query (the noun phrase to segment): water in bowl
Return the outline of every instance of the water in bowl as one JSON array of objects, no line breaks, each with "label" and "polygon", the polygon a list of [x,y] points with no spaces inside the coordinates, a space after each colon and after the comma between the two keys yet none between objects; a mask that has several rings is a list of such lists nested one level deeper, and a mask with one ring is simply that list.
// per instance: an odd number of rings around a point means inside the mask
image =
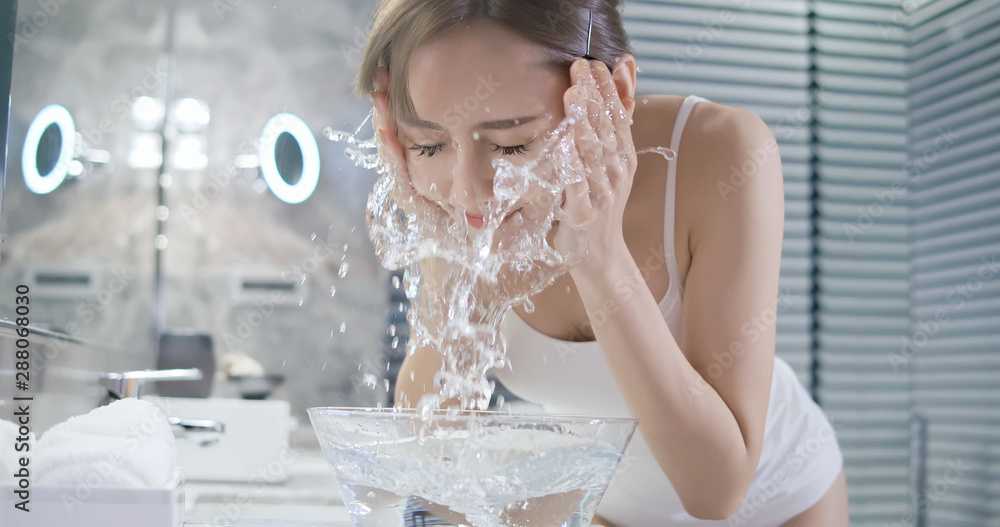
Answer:
[{"label": "water in bowl", "polygon": [[474,527],[588,526],[599,502],[616,469],[637,422],[631,419],[602,419],[488,412],[433,412],[425,416],[415,410],[375,410],[316,408],[308,410],[325,454],[340,483],[342,495],[356,526],[463,525]]}]

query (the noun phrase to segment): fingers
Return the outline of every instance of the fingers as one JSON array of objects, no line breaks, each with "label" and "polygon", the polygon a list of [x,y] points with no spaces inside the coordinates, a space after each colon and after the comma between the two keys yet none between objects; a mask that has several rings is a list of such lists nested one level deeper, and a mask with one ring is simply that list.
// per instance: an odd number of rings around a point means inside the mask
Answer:
[{"label": "fingers", "polygon": [[595,74],[597,86],[603,97],[613,125],[617,132],[621,135],[627,130],[630,130],[630,126],[628,113],[624,105],[619,96],[616,85],[615,85],[610,71],[603,62],[598,61],[592,64],[592,68]]},{"label": "fingers", "polygon": [[[630,111],[626,109],[624,103],[620,98],[611,73],[607,66],[602,62],[598,61],[592,64],[598,87],[602,95],[607,111],[602,113],[601,120],[603,124],[600,134],[609,133],[614,136],[614,146],[607,145],[616,154],[622,156],[627,168],[630,172],[637,164],[636,155],[631,130],[631,122]],[[620,173],[621,165],[617,163],[612,164]]]},{"label": "fingers", "polygon": [[[637,165],[636,156],[631,134],[631,120],[619,96],[610,71],[604,62],[579,60],[572,65],[571,74],[574,84],[564,96],[568,115],[575,116],[578,149],[587,166],[600,171],[602,176],[591,175],[591,195],[600,209],[613,189],[621,187]],[[586,119],[579,109],[586,106]]]}]

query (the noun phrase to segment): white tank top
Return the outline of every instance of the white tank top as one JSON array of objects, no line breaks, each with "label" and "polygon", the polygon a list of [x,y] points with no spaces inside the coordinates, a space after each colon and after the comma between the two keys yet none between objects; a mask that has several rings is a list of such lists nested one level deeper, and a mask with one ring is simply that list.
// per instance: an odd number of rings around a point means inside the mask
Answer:
[{"label": "white tank top", "polygon": [[[822,497],[841,471],[843,460],[834,432],[824,413],[808,394],[786,362],[775,356],[761,458],[752,484],[741,508],[732,518],[720,521],[699,520],[686,513],[675,490],[655,460],[640,433],[634,435],[620,467],[602,500],[597,513],[618,527],[701,526],[718,525],[760,527],[779,525],[812,506]],[[597,341],[571,342],[550,337],[535,330],[511,309],[500,326],[507,348],[507,368],[495,371],[497,378],[513,393],[525,400],[542,405],[546,413],[601,416],[630,416]],[[672,334],[680,343],[683,283],[673,252],[676,169],[677,159],[668,162],[665,207],[664,247],[670,252],[664,255],[669,277],[668,290],[658,306]],[[706,99],[692,95],[685,98],[675,122],[670,148],[680,157],[680,140],[684,126],[694,105]]]}]

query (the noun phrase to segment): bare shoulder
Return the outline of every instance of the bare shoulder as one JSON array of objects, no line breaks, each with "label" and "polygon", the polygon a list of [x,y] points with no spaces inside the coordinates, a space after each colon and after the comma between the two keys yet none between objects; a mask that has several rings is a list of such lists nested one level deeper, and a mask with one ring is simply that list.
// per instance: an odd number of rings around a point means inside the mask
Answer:
[{"label": "bare shoulder", "polygon": [[763,166],[776,161],[780,167],[780,156],[777,143],[769,127],[758,115],[747,109],[706,101],[695,106],[685,127],[683,146],[689,161],[689,172],[697,174],[696,188],[702,188],[716,193],[726,185],[740,187],[748,183],[747,177],[759,173]]},{"label": "bare shoulder", "polygon": [[[691,256],[701,234],[720,226],[719,221],[741,221],[734,215],[748,212],[732,207],[734,200],[783,212],[783,188],[778,147],[773,134],[765,122],[752,111],[710,101],[702,101],[694,106],[684,126],[677,154],[676,211],[676,225],[677,259],[682,275],[686,275]],[[633,139],[637,150],[655,146],[671,145],[674,125],[685,97],[674,95],[641,95],[636,97],[636,110],[634,114]],[[657,196],[662,194],[662,174],[666,175],[666,166],[659,156],[640,156],[640,167],[646,162],[649,170],[636,175],[637,203],[646,195]],[[727,219],[718,218],[723,212],[730,215]]]},{"label": "bare shoulder", "polygon": [[702,102],[695,106],[686,125],[681,148],[688,162],[683,171],[686,176],[678,176],[678,192],[686,196],[687,204],[679,204],[679,210],[687,209],[689,233],[689,248],[692,252],[704,236],[754,218],[776,226],[783,222],[784,201],[783,180],[779,150],[775,137],[766,123],[755,113],[746,109],[712,102]]},{"label": "bare shoulder", "polygon": [[[703,101],[694,106],[684,126],[678,161],[685,173],[724,179],[729,173],[721,173],[718,169],[749,155],[754,157],[754,149],[762,149],[769,154],[777,154],[777,144],[771,131],[765,122],[750,110],[709,101]],[[674,125],[685,97],[675,95],[641,95],[636,97],[636,109],[634,113],[633,138],[636,149],[640,150],[649,147],[671,145]]]}]

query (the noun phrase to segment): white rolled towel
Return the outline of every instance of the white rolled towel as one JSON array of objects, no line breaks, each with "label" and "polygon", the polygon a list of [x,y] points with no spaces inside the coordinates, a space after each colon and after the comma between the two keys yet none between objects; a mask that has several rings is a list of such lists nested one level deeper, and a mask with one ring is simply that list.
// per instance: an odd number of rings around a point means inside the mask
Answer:
[{"label": "white rolled towel", "polygon": [[87,414],[73,417],[52,427],[38,440],[32,460],[35,482],[40,485],[65,485],[74,486],[82,484],[92,487],[165,487],[172,479],[177,466],[177,455],[175,441],[165,415],[153,404],[129,397],[98,408]]},{"label": "white rolled towel", "polygon": [[16,441],[19,435],[19,425],[10,421],[0,419],[0,483],[6,483],[15,481],[14,474],[20,469],[20,459],[23,457],[31,458],[35,450],[35,437],[33,433],[28,433],[28,449],[19,451],[15,449],[15,445],[20,444]]}]

